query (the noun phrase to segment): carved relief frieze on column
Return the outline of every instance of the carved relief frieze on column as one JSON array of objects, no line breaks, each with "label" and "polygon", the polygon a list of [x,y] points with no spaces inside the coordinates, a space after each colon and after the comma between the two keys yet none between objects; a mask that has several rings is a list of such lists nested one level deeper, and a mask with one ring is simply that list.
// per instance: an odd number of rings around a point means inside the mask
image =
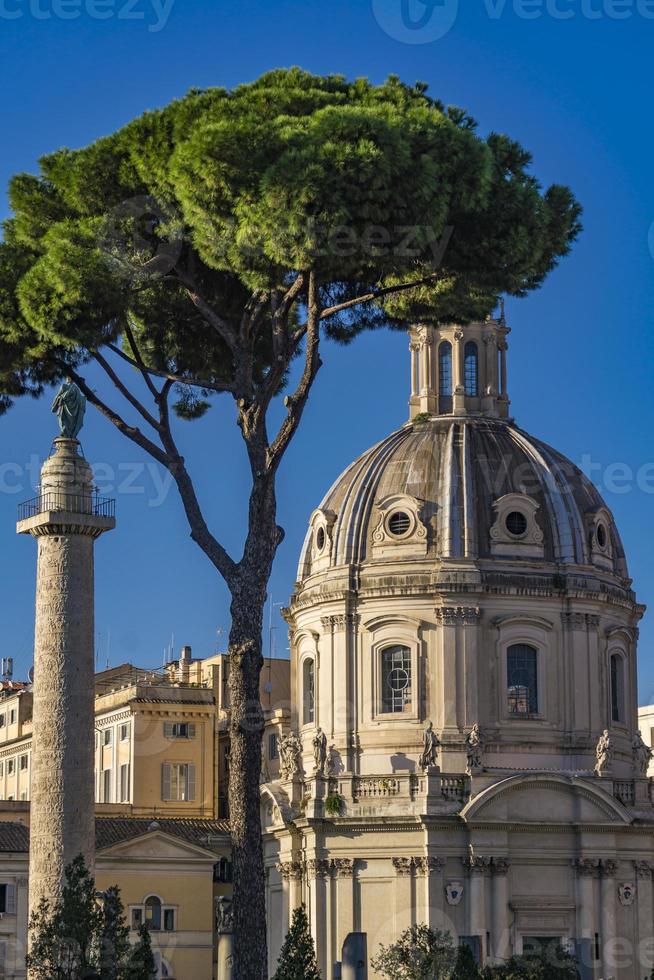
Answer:
[{"label": "carved relief frieze on column", "polygon": [[309,877],[315,879],[324,879],[329,876],[331,868],[330,861],[327,859],[308,859],[306,863],[307,872]]},{"label": "carved relief frieze on column", "polygon": [[442,857],[430,857],[417,857],[413,859],[416,875],[424,877],[434,874],[442,873],[446,864],[446,859]]},{"label": "carved relief frieze on column", "polygon": [[354,873],[355,860],[348,858],[337,858],[331,860],[331,866],[334,873],[337,878],[351,878]]},{"label": "carved relief frieze on column", "polygon": [[398,877],[406,877],[411,876],[413,867],[413,860],[410,858],[393,858],[392,863]]}]

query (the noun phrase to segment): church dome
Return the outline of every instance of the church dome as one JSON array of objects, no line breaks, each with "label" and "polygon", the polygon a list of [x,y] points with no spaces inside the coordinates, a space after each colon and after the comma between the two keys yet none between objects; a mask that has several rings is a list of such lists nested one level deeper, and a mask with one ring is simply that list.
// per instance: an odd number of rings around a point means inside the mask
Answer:
[{"label": "church dome", "polygon": [[[311,518],[298,570],[299,581],[332,567],[378,560],[471,560],[498,559],[504,562],[548,563],[560,566],[590,566],[626,579],[628,574],[623,547],[611,514],[595,486],[575,464],[549,446],[518,428],[509,418],[501,418],[502,400],[489,384],[490,403],[485,411],[480,398],[462,396],[459,411],[449,401],[447,414],[416,410],[431,407],[429,392],[412,406],[414,419],[356,459],[337,480]],[[486,334],[498,323],[491,321],[482,325]]]}]

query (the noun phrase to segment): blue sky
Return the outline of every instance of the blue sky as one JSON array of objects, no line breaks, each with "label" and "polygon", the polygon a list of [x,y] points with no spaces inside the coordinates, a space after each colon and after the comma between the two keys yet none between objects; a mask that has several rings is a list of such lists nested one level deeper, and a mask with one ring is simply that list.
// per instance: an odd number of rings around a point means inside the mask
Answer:
[{"label": "blue sky", "polygon": [[[584,204],[584,232],[572,253],[538,293],[507,308],[513,330],[509,363],[510,392],[517,422],[591,470],[621,528],[640,601],[654,604],[654,565],[651,560],[654,489],[654,411],[651,398],[654,219],[651,52],[654,41],[654,1],[643,0],[443,0],[430,12],[421,0],[406,0],[414,28],[403,22],[400,0],[79,0],[0,0],[0,81],[2,86],[0,188],[15,171],[34,169],[37,156],[63,145],[80,146],[196,86],[235,85],[274,67],[296,64],[318,73],[335,72],[381,80],[389,73],[428,82],[431,94],[470,110],[482,129],[508,132],[533,152],[535,172],[543,182],[568,182]],[[118,528],[97,544],[97,642],[100,661],[160,664],[167,643],[191,643],[197,656],[222,646],[229,625],[228,596],[216,573],[189,539],[179,503],[153,464],[90,410],[82,441],[107,493],[118,497]],[[307,518],[337,474],[360,452],[406,420],[408,389],[407,338],[385,332],[363,337],[349,350],[330,348],[301,432],[289,454],[279,480],[280,518],[288,533],[275,567],[270,590],[275,602],[287,603]],[[31,663],[35,558],[34,543],[13,534],[17,502],[30,496],[38,462],[48,451],[55,429],[47,399],[16,406],[0,423],[0,544],[3,573],[1,616],[4,655],[15,655],[19,676]],[[203,422],[181,426],[180,439],[214,530],[238,553],[243,528],[245,465],[230,404],[219,402]],[[641,624],[640,701],[654,701],[654,616]],[[286,655],[286,624],[274,613],[276,654]],[[0,215],[8,211],[3,191]]]}]

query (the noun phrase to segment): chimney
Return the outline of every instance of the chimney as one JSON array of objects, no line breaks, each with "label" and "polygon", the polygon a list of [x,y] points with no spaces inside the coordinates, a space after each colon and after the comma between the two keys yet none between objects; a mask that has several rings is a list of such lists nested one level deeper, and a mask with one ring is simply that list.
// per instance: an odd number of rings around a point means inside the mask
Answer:
[{"label": "chimney", "polygon": [[179,663],[180,673],[180,683],[189,684],[190,667],[192,659],[192,647],[186,644],[182,649]]}]

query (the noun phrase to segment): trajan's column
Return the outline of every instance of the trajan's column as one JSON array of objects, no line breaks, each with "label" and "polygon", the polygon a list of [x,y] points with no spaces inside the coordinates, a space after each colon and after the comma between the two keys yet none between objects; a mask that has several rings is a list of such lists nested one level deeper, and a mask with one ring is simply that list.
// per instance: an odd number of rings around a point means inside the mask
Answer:
[{"label": "trajan's column", "polygon": [[67,382],[61,388],[52,407],[59,417],[61,436],[55,440],[53,452],[42,467],[39,497],[21,506],[17,531],[37,538],[38,550],[34,660],[33,744],[31,783],[29,877],[29,912],[36,908],[43,896],[52,901],[60,891],[65,866],[81,853],[92,870],[94,861],[94,541],[104,532],[114,528],[113,501],[101,501],[94,492],[92,468],[82,456],[77,438],[84,417],[85,399],[76,385]]}]

